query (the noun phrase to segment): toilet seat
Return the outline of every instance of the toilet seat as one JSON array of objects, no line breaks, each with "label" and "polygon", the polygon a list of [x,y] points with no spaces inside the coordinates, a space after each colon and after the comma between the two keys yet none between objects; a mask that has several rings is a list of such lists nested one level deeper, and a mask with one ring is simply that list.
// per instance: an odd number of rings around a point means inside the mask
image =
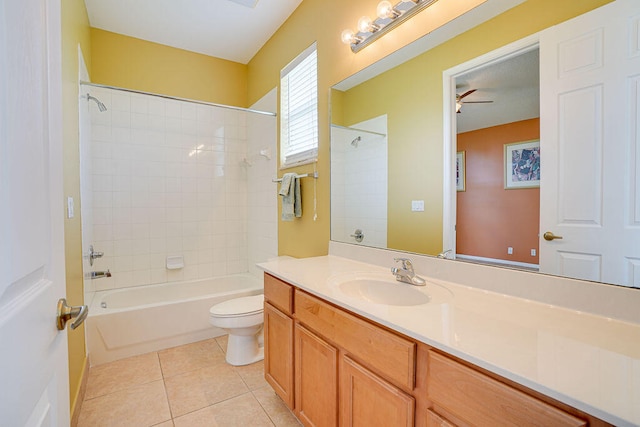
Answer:
[{"label": "toilet seat", "polygon": [[264,295],[257,295],[237,298],[225,301],[215,305],[210,308],[210,316],[221,318],[238,317],[248,316],[261,313],[263,311]]}]

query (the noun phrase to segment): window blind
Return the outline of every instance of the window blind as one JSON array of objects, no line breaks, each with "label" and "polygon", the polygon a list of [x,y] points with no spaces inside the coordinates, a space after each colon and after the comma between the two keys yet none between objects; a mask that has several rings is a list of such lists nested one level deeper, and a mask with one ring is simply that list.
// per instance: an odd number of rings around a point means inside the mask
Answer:
[{"label": "window blind", "polygon": [[318,102],[317,79],[317,51],[315,43],[304,51],[293,61],[281,71],[281,107],[280,111],[281,123],[281,168],[284,168],[311,162],[317,160],[318,136]]}]

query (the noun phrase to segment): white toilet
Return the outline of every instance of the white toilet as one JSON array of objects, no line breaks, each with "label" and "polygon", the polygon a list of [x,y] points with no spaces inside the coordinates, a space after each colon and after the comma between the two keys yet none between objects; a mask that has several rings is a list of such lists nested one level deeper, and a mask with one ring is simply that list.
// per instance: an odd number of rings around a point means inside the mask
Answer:
[{"label": "white toilet", "polygon": [[250,364],[264,359],[264,349],[261,345],[262,331],[264,319],[263,312],[264,295],[259,295],[231,299],[215,305],[210,308],[210,324],[223,329],[229,334],[226,355],[227,363],[237,366]]}]

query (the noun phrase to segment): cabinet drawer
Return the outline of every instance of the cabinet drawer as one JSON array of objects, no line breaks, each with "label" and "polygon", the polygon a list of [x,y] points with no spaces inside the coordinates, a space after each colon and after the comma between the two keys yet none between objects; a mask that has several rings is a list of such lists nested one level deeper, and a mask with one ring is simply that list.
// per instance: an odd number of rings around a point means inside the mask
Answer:
[{"label": "cabinet drawer", "polygon": [[265,273],[264,276],[264,293],[265,299],[285,313],[291,315],[293,312],[293,287],[277,278]]},{"label": "cabinet drawer", "polygon": [[428,360],[427,392],[429,399],[453,414],[475,425],[554,426],[586,426],[586,422],[540,400],[524,393],[473,369],[430,350]]},{"label": "cabinet drawer", "polygon": [[360,360],[366,362],[368,366],[395,384],[408,390],[413,390],[415,382],[415,343],[401,337],[334,307],[308,294],[296,290],[295,295],[296,319]]}]

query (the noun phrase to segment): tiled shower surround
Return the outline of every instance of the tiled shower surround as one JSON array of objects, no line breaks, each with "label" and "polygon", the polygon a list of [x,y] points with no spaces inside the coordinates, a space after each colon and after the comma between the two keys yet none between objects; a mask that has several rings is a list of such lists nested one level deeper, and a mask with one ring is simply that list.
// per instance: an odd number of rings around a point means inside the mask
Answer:
[{"label": "tiled shower surround", "polygon": [[[275,117],[255,113],[91,86],[90,92],[107,106],[107,112],[99,112],[95,105],[91,105],[91,133],[92,203],[94,249],[106,254],[94,263],[93,271],[110,270],[113,277],[92,280],[93,291],[157,283],[203,278],[249,271],[254,263],[276,255],[277,217],[275,189],[269,179],[275,176],[275,161],[259,154],[260,150],[275,151]],[[260,228],[249,242],[250,211],[260,211]],[[166,268],[167,256],[184,256],[184,268],[172,270]]]}]

